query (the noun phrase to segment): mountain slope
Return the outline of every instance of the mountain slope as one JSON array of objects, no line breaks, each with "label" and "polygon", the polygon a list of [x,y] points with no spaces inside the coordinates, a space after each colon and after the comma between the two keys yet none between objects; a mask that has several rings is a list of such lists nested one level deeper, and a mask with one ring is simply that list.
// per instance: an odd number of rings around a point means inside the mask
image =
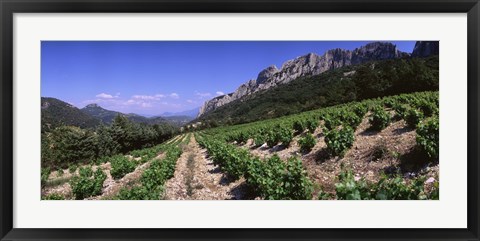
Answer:
[{"label": "mountain slope", "polygon": [[236,124],[277,117],[323,107],[359,100],[403,93],[432,90],[438,90],[438,82],[439,60],[438,55],[426,58],[396,59],[372,62],[364,64],[344,67],[313,76],[299,78],[294,81],[252,94],[243,97],[226,104],[200,116],[197,120],[204,123],[207,127],[222,124]]},{"label": "mountain slope", "polygon": [[433,55],[438,55],[439,53],[439,41],[417,41],[415,45],[411,56],[414,57],[425,57]]},{"label": "mountain slope", "polygon": [[96,126],[100,124],[100,120],[97,119],[83,112],[79,109],[67,103],[57,99],[48,97],[41,97],[41,115],[42,131],[46,131],[63,125],[67,125],[76,126],[84,128],[91,128]]},{"label": "mountain slope", "polygon": [[105,123],[111,123],[116,116],[119,115],[123,115],[122,113],[113,111],[107,110],[101,107],[97,104],[90,104],[81,109],[82,112],[100,120]]},{"label": "mountain slope", "polygon": [[385,42],[373,42],[353,50],[333,49],[326,52],[322,56],[312,53],[285,62],[279,70],[276,66],[271,66],[261,71],[258,75],[257,79],[251,80],[239,86],[235,92],[212,99],[204,103],[199,112],[199,117],[226,104],[239,99],[245,96],[250,95],[259,91],[266,90],[281,84],[285,84],[300,77],[313,76],[318,75],[327,71],[337,69],[346,66],[354,65],[372,61],[402,58],[410,54],[399,51],[396,46],[391,43]]}]

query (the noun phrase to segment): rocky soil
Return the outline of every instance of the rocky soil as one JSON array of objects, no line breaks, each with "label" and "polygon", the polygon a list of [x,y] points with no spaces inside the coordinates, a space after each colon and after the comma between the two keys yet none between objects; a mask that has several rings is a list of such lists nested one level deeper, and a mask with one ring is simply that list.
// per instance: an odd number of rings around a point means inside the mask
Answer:
[{"label": "rocky soil", "polygon": [[377,181],[382,173],[392,174],[398,173],[408,179],[421,174],[430,178],[439,179],[439,165],[423,163],[417,159],[415,152],[416,134],[415,130],[408,128],[403,120],[397,121],[392,123],[386,128],[379,132],[369,130],[368,113],[355,132],[355,141],[351,149],[347,152],[343,158],[335,157],[331,157],[327,154],[323,131],[321,127],[317,128],[313,135],[317,138],[317,143],[309,153],[301,153],[300,148],[297,142],[303,134],[295,137],[289,147],[285,148],[280,145],[270,148],[265,145],[255,148],[251,139],[246,144],[238,146],[248,149],[253,154],[262,158],[268,158],[275,154],[284,160],[294,156],[301,158],[310,178],[316,185],[316,191],[321,189],[325,192],[334,193],[335,187],[336,179],[343,167],[352,169],[358,178],[364,178],[369,181]]},{"label": "rocky soil", "polygon": [[183,149],[183,153],[177,162],[174,177],[167,181],[165,188],[166,189],[164,198],[168,200],[219,200],[244,199],[244,180],[230,181],[220,170],[207,156],[206,150],[200,148],[193,135],[188,144]]}]

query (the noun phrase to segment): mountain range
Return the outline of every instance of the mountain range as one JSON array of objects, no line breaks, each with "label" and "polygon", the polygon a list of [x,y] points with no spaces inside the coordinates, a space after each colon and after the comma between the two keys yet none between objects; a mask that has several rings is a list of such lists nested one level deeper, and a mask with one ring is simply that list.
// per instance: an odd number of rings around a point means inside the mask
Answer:
[{"label": "mountain range", "polygon": [[179,112],[165,112],[159,115],[162,117],[169,117],[180,116],[184,116],[191,117],[192,119],[196,117],[198,115],[199,111],[199,107],[193,109]]},{"label": "mountain range", "polygon": [[257,78],[248,81],[240,86],[232,93],[216,97],[205,102],[199,111],[198,116],[199,117],[231,102],[260,91],[269,89],[276,86],[288,83],[301,77],[318,75],[327,71],[358,64],[374,61],[393,59],[407,58],[411,56],[418,57],[423,57],[438,54],[438,42],[432,42],[418,41],[415,45],[414,50],[412,54],[400,51],[394,44],[387,42],[373,42],[352,50],[347,50],[336,48],[327,51],[321,56],[314,53],[310,53],[285,62],[280,69],[273,65],[259,72]]},{"label": "mountain range", "polygon": [[97,104],[90,104],[79,110],[81,110],[84,113],[101,120],[104,124],[111,124],[116,116],[120,115],[126,117],[133,122],[151,124],[158,124],[168,122],[167,120],[161,117],[152,117],[148,118],[140,115],[131,113],[125,114],[120,112],[109,110],[103,108]]},{"label": "mountain range", "polygon": [[126,117],[133,122],[153,125],[154,124],[168,124],[179,127],[187,123],[193,119],[193,117],[184,115],[180,116],[171,114],[173,115],[167,117],[157,116],[151,117],[147,117],[131,113],[127,114],[115,111],[105,109],[97,104],[90,104],[80,109],[68,103],[55,98],[47,97],[42,97],[41,100],[42,130],[45,131],[59,126],[66,125],[77,126],[83,128],[92,128],[102,124],[111,124],[116,116],[120,115]]}]

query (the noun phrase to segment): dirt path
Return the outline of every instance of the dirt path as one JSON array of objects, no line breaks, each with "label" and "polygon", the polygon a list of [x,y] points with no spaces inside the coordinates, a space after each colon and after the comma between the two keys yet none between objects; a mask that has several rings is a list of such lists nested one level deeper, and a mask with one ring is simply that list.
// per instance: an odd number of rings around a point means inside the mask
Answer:
[{"label": "dirt path", "polygon": [[244,187],[244,180],[240,179],[231,183],[220,170],[218,166],[214,165],[206,156],[206,151],[200,147],[192,135],[189,142],[183,149],[183,153],[177,161],[174,177],[168,181],[165,186],[166,190],[164,198],[170,200],[216,200],[243,199]]}]

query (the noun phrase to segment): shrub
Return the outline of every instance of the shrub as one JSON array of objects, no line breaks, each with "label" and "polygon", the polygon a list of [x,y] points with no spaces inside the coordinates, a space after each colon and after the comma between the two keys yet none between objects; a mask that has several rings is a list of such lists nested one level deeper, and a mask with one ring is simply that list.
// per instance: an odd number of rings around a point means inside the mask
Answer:
[{"label": "shrub", "polygon": [[121,155],[118,155],[111,158],[111,168],[110,172],[113,178],[117,179],[121,178],[126,174],[134,171],[136,167],[135,162],[131,161],[126,157]]},{"label": "shrub", "polygon": [[259,146],[263,145],[266,141],[265,139],[266,139],[264,135],[262,134],[256,134],[254,137],[254,146],[258,147]]},{"label": "shrub", "polygon": [[141,182],[143,187],[147,188],[147,190],[153,190],[157,187],[161,185],[167,180],[168,180],[168,174],[165,167],[164,166],[163,161],[160,161],[156,160],[154,161],[153,161],[148,169],[144,171],[141,178]]},{"label": "shrub", "polygon": [[284,127],[278,127],[276,135],[277,143],[280,142],[285,146],[289,146],[289,145],[293,138],[293,133],[288,128]]},{"label": "shrub", "polygon": [[99,166],[94,173],[91,167],[83,167],[79,169],[80,176],[74,176],[70,181],[70,185],[72,189],[72,192],[77,200],[86,198],[92,196],[101,194],[102,190],[103,184],[106,178],[106,175]]},{"label": "shrub", "polygon": [[41,171],[41,185],[43,188],[48,180],[51,170],[50,168],[42,168]]},{"label": "shrub", "polygon": [[409,108],[409,106],[404,104],[397,104],[393,106],[393,108],[395,112],[395,119],[400,120],[400,119],[404,119],[406,113]]},{"label": "shrub", "polygon": [[405,121],[410,128],[416,128],[418,124],[422,121],[424,117],[423,113],[417,110],[418,109],[410,108],[412,109],[408,109],[405,114]]},{"label": "shrub", "polygon": [[386,176],[384,174],[376,184],[372,185],[372,189],[373,197],[378,200],[411,200],[426,199],[427,197],[424,191],[424,184],[425,178],[419,178],[413,179],[408,185],[401,176],[397,176],[393,178],[389,178]]},{"label": "shrub", "polygon": [[335,129],[327,132],[325,136],[325,141],[327,145],[327,149],[331,155],[343,157],[347,150],[353,145],[354,139],[354,132],[352,128],[348,127],[344,127],[340,129]]},{"label": "shrub", "polygon": [[354,129],[361,123],[362,119],[362,118],[358,116],[353,112],[344,112],[341,117],[343,125],[346,125],[351,127]]},{"label": "shrub", "polygon": [[91,166],[87,166],[85,167],[81,167],[79,170],[79,175],[82,176],[86,176],[88,177],[93,175],[93,170]]},{"label": "shrub", "polygon": [[295,120],[293,124],[293,129],[295,130],[295,134],[299,134],[303,132],[307,127],[307,122],[304,120]]},{"label": "shrub", "polygon": [[[149,193],[144,199],[158,199],[161,192],[162,192],[164,183],[174,175],[176,162],[182,152],[179,147],[171,147],[166,150],[166,155],[164,159],[160,161],[156,160],[152,161],[150,166],[142,175],[141,179],[142,187],[146,189]],[[135,189],[134,188],[132,192],[140,193],[145,191]]]},{"label": "shrub", "polygon": [[352,170],[342,170],[337,177],[339,182],[335,184],[336,192],[337,199],[342,200],[360,200],[371,199],[371,194],[367,182],[363,179],[355,180],[354,174]]},{"label": "shrub", "polygon": [[310,133],[314,133],[319,124],[319,123],[318,119],[314,118],[311,118],[306,120],[306,126],[308,130]]},{"label": "shrub", "polygon": [[77,169],[77,165],[73,164],[72,164],[68,167],[69,173],[74,174],[75,173]]},{"label": "shrub", "polygon": [[301,161],[295,158],[291,158],[285,162],[280,159],[276,154],[270,158],[263,161],[255,158],[251,159],[246,176],[247,183],[254,188],[257,193],[266,199],[273,200],[279,200],[292,199],[296,200],[301,199],[312,199],[313,185],[306,175]]},{"label": "shrub", "polygon": [[300,145],[301,149],[301,151],[306,152],[310,152],[313,147],[315,146],[316,142],[314,136],[309,133],[307,133],[304,137],[299,140],[298,143]]},{"label": "shrub", "polygon": [[273,147],[278,144],[277,134],[275,132],[271,131],[269,131],[266,136],[266,142],[269,147]]},{"label": "shrub", "polygon": [[422,100],[420,100],[417,104],[416,106],[422,111],[425,116],[429,117],[435,115],[433,114],[438,114],[438,110],[439,111],[436,103],[432,101]]},{"label": "shrub", "polygon": [[332,194],[324,192],[323,190],[320,190],[317,195],[318,196],[318,200],[328,200],[334,198],[334,196]]},{"label": "shrub", "polygon": [[306,172],[303,168],[302,161],[297,158],[293,157],[287,160],[286,169],[284,170],[281,184],[283,189],[281,193],[283,193],[283,198],[281,195],[280,199],[288,199],[299,200],[312,199],[313,187],[313,183],[309,179],[306,174]]},{"label": "shrub", "polygon": [[92,160],[91,163],[93,165],[101,165],[108,162],[110,159],[110,157],[105,156],[103,157],[97,158],[96,160]]},{"label": "shrub", "polygon": [[143,163],[153,158],[158,155],[159,150],[159,146],[153,146],[155,147],[141,149],[132,151],[130,153],[131,156],[135,158],[140,158],[140,162]]},{"label": "shrub", "polygon": [[439,200],[439,182],[437,181],[436,180],[433,184],[431,192],[428,195],[428,199],[435,200]]},{"label": "shrub", "polygon": [[236,150],[231,149],[229,152],[227,159],[223,164],[221,168],[226,172],[230,175],[229,176],[237,180],[246,172],[246,160],[250,158],[249,156],[249,152],[248,151],[243,149]]},{"label": "shrub", "polygon": [[387,127],[389,124],[391,120],[390,114],[387,111],[386,112],[382,106],[377,106],[373,108],[373,110],[372,115],[369,120],[371,127],[372,130],[380,131]]},{"label": "shrub", "polygon": [[239,145],[240,144],[244,143],[248,140],[248,136],[246,132],[242,131],[235,133],[235,139]]},{"label": "shrub", "polygon": [[64,173],[64,170],[62,168],[58,168],[57,171],[57,177],[62,177]]},{"label": "shrub", "polygon": [[151,191],[142,186],[136,186],[129,189],[124,187],[119,192],[115,198],[115,199],[124,200],[158,200],[160,196],[160,192],[161,194],[165,188],[162,186],[158,186],[155,191]]},{"label": "shrub", "polygon": [[352,170],[342,170],[338,177],[339,182],[335,184],[337,199],[342,200],[370,200],[374,199],[379,200],[412,200],[427,199],[428,197],[425,192],[424,185],[425,178],[421,177],[411,180],[410,183],[405,182],[401,176],[397,176],[390,178],[383,174],[379,181],[375,183],[370,183],[362,178],[356,180]]},{"label": "shrub", "polygon": [[49,194],[44,197],[43,196],[43,200],[65,200],[65,197],[61,194],[56,193],[52,193],[50,194]]},{"label": "shrub", "polygon": [[433,159],[437,159],[439,155],[439,122],[438,117],[433,117],[428,119],[424,122],[419,125],[416,132],[417,132],[416,140],[418,148],[421,150],[429,157]]},{"label": "shrub", "polygon": [[324,124],[325,128],[324,131],[332,130],[341,125],[341,120],[340,122],[339,118],[330,115],[326,115],[324,118]]},{"label": "shrub", "polygon": [[384,106],[388,108],[392,108],[395,104],[396,103],[394,99],[390,98],[387,98],[383,100],[383,102]]},{"label": "shrub", "polygon": [[366,105],[362,104],[358,104],[353,107],[353,111],[356,115],[362,119],[363,119],[363,118],[367,112],[368,111],[368,107]]}]

